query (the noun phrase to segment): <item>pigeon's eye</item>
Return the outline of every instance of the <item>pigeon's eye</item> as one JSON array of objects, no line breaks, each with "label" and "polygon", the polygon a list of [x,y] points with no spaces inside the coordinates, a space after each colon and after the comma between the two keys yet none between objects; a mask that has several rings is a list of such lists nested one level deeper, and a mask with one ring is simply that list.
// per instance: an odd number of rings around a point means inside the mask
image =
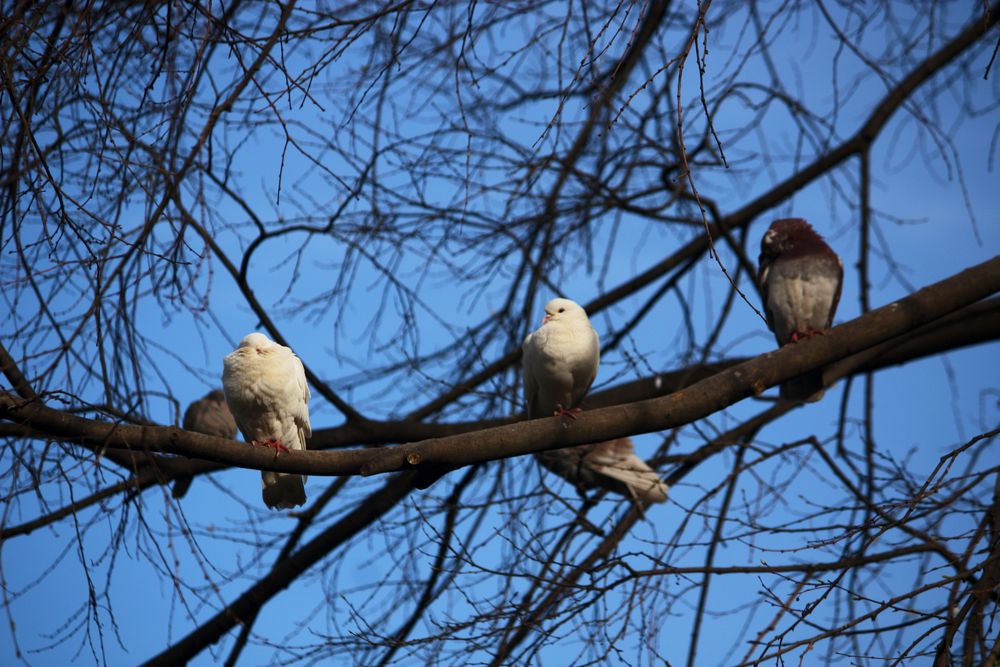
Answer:
[{"label": "pigeon's eye", "polygon": [[559,308],[558,312],[561,313],[565,311],[565,308]]}]

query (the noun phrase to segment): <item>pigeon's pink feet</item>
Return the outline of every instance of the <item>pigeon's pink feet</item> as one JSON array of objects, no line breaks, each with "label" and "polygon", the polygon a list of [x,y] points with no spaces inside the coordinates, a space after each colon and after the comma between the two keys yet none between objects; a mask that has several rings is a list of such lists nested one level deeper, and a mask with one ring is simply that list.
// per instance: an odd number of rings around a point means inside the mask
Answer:
[{"label": "pigeon's pink feet", "polygon": [[271,438],[264,440],[254,440],[251,444],[274,448],[275,450],[275,459],[281,453],[290,451],[288,447],[284,445],[281,441],[273,438]]},{"label": "pigeon's pink feet", "polygon": [[822,336],[825,332],[821,329],[814,329],[810,328],[803,332],[793,331],[788,344],[795,343],[802,340],[816,336]]},{"label": "pigeon's pink feet", "polygon": [[556,409],[553,414],[555,416],[559,416],[568,417],[572,419],[576,419],[576,415],[583,411],[579,408],[572,408],[568,409],[557,403]]}]

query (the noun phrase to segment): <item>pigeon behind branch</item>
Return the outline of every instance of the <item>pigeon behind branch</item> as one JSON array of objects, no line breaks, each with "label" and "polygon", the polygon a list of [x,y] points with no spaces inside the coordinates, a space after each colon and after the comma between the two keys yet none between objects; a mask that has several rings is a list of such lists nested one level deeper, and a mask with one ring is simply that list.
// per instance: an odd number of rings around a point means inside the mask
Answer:
[{"label": "pigeon behind branch", "polygon": [[237,427],[235,420],[226,403],[224,391],[220,389],[215,389],[199,399],[191,403],[185,412],[183,422],[183,429],[208,435],[232,439],[236,439]]},{"label": "pigeon behind branch", "polygon": [[[542,325],[527,336],[523,344],[522,371],[525,397],[529,418],[539,418],[554,415],[573,416],[597,375],[600,353],[599,338],[582,307],[569,299],[557,298],[547,304]],[[666,498],[667,487],[652,469],[634,454],[631,440],[627,438],[598,443],[540,452],[534,456],[542,465],[579,488],[604,488],[643,502],[663,502]]]},{"label": "pigeon behind branch", "polygon": [[[245,336],[235,351],[225,357],[223,379],[226,400],[244,438],[253,445],[261,445],[275,448],[275,455],[282,451],[306,449],[306,438],[311,436],[308,407],[309,392],[302,363],[290,348],[277,344],[258,332]],[[262,493],[265,504],[271,509],[287,509],[305,503],[304,480],[302,475],[266,471],[262,471]]]},{"label": "pigeon behind branch", "polygon": [[[837,255],[804,219],[791,218],[774,221],[761,240],[758,281],[763,293],[763,303],[768,325],[774,333],[780,346],[822,333],[830,327],[840,298],[843,278],[843,266]],[[785,382],[780,389],[782,397],[793,400],[819,401],[823,394],[822,369],[816,369]]]},{"label": "pigeon behind branch", "polygon": [[[237,426],[233,416],[227,405],[223,390],[216,389],[190,404],[185,412],[182,424],[184,429],[207,435],[231,439],[235,439],[237,431]],[[182,498],[189,488],[193,478],[189,476],[178,478],[172,489],[172,496],[176,499]]]}]

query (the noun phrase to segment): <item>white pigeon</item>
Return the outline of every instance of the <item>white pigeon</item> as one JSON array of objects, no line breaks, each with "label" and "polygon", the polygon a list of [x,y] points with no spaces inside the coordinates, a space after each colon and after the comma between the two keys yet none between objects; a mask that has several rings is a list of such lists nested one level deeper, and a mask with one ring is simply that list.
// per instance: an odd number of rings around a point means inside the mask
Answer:
[{"label": "white pigeon", "polygon": [[[227,403],[245,439],[252,444],[274,447],[276,452],[306,449],[306,438],[312,437],[307,404],[310,396],[302,363],[290,348],[279,345],[260,333],[251,333],[244,337],[237,348],[224,359],[223,384]],[[265,504],[271,509],[286,509],[305,504],[304,477],[298,474],[262,471],[262,493]]]},{"label": "white pigeon", "polygon": [[542,325],[526,337],[522,347],[522,371],[525,396],[529,418],[547,417],[556,414],[571,415],[588,391],[597,374],[600,357],[599,339],[583,308],[569,299],[557,298],[546,304]]},{"label": "white pigeon", "polygon": [[[558,415],[572,416],[596,377],[600,358],[599,338],[582,307],[569,299],[555,298],[545,306],[545,315],[541,326],[527,336],[523,344],[522,371],[525,397],[529,419]],[[630,438],[536,453],[535,458],[544,466],[580,488],[605,488],[644,502],[663,502],[666,498],[667,486],[648,465],[634,454]]]},{"label": "white pigeon", "polygon": [[[190,404],[184,414],[182,424],[184,429],[208,435],[231,439],[235,439],[237,431],[237,425],[227,405],[223,390],[216,389]],[[186,476],[177,479],[172,490],[172,496],[176,499],[182,498],[190,487],[193,477]]]}]

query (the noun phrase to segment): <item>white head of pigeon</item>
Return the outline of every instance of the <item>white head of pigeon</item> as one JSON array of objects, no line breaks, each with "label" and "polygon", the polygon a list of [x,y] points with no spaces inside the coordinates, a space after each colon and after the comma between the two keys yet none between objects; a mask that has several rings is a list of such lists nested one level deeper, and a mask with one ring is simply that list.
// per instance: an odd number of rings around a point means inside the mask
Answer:
[{"label": "white head of pigeon", "polygon": [[[308,404],[310,396],[302,363],[290,348],[278,344],[259,333],[251,333],[243,338],[238,347],[224,359],[223,384],[227,403],[245,439],[252,444],[274,447],[276,453],[293,449],[306,450],[306,438],[311,437]],[[286,509],[305,504],[304,477],[300,475],[262,471],[262,493],[265,504],[271,509]]]}]

